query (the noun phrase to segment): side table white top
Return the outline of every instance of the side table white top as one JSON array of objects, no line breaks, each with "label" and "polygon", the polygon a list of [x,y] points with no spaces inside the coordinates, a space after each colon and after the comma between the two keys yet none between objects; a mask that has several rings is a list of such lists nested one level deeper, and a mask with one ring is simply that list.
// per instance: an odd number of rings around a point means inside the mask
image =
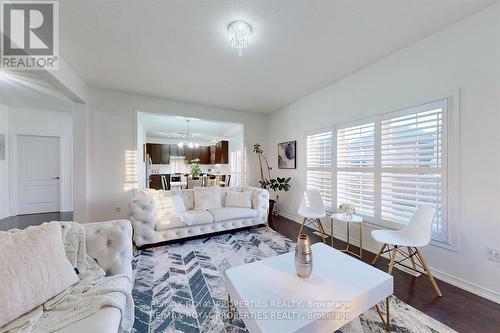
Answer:
[{"label": "side table white top", "polygon": [[330,333],[340,328],[393,293],[393,276],[330,247],[322,243],[312,245],[313,261],[313,269],[311,277],[307,279],[299,278],[295,270],[294,251],[259,261],[228,269],[225,273],[225,281],[233,302],[245,324],[250,332],[326,332]]},{"label": "side table white top", "polygon": [[363,218],[360,216],[356,215],[352,215],[352,217],[351,218],[347,218],[344,213],[335,213],[331,215],[331,218],[338,221],[350,223],[359,223],[363,222]]}]

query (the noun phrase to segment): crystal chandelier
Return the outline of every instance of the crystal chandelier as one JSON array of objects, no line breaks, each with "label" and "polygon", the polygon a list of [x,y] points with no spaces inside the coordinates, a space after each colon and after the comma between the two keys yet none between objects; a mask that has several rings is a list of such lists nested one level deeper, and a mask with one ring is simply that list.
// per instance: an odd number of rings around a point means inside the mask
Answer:
[{"label": "crystal chandelier", "polygon": [[243,50],[249,46],[250,40],[252,33],[252,29],[250,25],[246,22],[242,21],[234,21],[228,25],[228,30],[229,40],[232,47],[237,49],[240,57]]},{"label": "crystal chandelier", "polygon": [[182,141],[177,144],[178,146],[178,147],[182,148],[185,144],[189,148],[198,148],[199,146],[200,145],[196,142],[193,142],[192,139],[192,134],[190,134],[190,119],[188,119],[187,118],[186,123],[187,128],[185,137],[187,141],[187,143],[185,143]]}]

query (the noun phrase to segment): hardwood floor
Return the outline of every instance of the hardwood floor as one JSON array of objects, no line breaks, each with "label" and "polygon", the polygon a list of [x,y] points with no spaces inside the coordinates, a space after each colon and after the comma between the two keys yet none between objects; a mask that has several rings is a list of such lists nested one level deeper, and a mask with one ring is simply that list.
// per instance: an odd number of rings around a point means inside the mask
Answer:
[{"label": "hardwood floor", "polygon": [[[459,332],[490,333],[500,333],[500,305],[441,281],[437,281],[444,297],[437,297],[427,276],[422,275],[418,278],[394,268],[394,294],[401,300]],[[290,239],[296,239],[300,228],[300,224],[280,216],[274,218],[269,224],[272,228]],[[321,242],[321,237],[313,233],[313,229],[305,228],[306,232],[310,237],[312,243]],[[375,266],[380,269],[387,271],[389,260],[382,257]],[[370,263],[376,255],[364,250],[363,255],[363,262]],[[342,240],[334,239],[334,248],[344,249],[346,245]],[[358,251],[358,247],[354,247],[353,251]],[[326,244],[331,244],[329,237]]]},{"label": "hardwood floor", "polygon": [[[444,297],[437,297],[427,277],[423,275],[417,278],[395,268],[394,272],[395,290],[394,294],[401,300],[459,332],[484,333],[500,333],[500,305],[438,280],[439,285]],[[72,213],[50,213],[48,214],[38,214],[12,217],[0,220],[0,230],[7,230],[13,228],[24,228],[30,225],[38,225],[46,221],[61,220],[69,221],[73,218]],[[269,224],[272,228],[290,239],[296,239],[300,228],[299,224],[282,217],[276,217]],[[320,242],[321,237],[313,233],[312,229],[305,227],[305,232],[309,235],[313,243]],[[375,255],[365,250],[362,257],[364,262],[371,263]],[[380,269],[386,271],[388,263],[387,258],[381,258],[376,266]],[[345,249],[345,243],[337,238],[334,242],[334,248]],[[359,250],[354,246],[353,251]],[[329,245],[330,238],[326,241]]]},{"label": "hardwood floor", "polygon": [[15,228],[22,229],[32,225],[39,225],[45,222],[56,221],[72,221],[73,217],[73,212],[57,212],[55,213],[33,214],[8,217],[0,220],[0,231],[4,231]]}]

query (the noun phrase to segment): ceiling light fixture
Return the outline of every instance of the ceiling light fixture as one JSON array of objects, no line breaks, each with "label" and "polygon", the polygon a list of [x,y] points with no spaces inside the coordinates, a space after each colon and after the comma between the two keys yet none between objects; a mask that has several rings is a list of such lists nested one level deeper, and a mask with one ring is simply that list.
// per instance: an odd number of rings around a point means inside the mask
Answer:
[{"label": "ceiling light fixture", "polygon": [[232,47],[238,49],[238,55],[241,56],[243,49],[247,48],[249,45],[252,33],[252,28],[247,22],[241,21],[234,21],[228,25],[228,30],[229,40]]},{"label": "ceiling light fixture", "polygon": [[186,119],[186,126],[187,128],[186,133],[184,136],[185,140],[186,138],[187,143],[185,143],[182,141],[176,144],[181,148],[185,145],[189,148],[198,148],[199,146],[200,145],[196,142],[193,142],[192,139],[193,134],[190,134],[190,119]]}]

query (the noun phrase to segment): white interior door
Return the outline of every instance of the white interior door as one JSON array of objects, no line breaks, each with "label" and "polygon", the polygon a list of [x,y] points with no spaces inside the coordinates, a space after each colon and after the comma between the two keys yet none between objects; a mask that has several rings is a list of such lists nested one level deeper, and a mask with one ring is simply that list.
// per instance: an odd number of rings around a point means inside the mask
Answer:
[{"label": "white interior door", "polygon": [[18,184],[19,214],[26,214],[48,212],[58,212],[60,209],[60,145],[59,138],[53,137],[29,136],[18,136]]}]

